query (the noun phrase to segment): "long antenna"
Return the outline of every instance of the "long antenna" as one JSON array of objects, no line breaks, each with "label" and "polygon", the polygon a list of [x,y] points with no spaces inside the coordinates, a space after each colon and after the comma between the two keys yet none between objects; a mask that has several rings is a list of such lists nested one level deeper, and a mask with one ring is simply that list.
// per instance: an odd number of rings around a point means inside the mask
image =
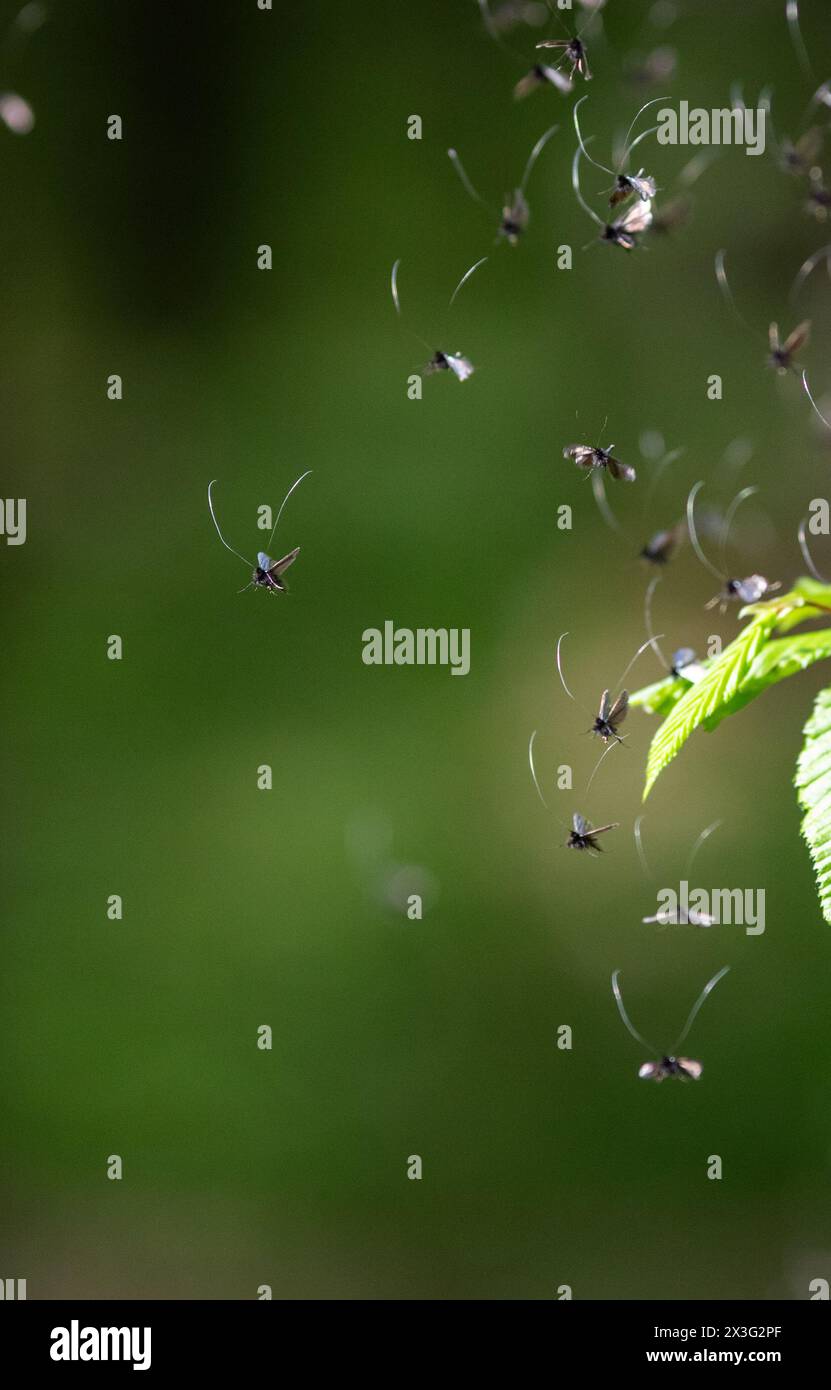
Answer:
[{"label": "long antenna", "polygon": [[806,532],[806,526],[807,518],[803,518],[799,525],[797,533],[799,544],[803,558],[807,567],[814,578],[822,584],[829,584],[828,579],[819,572],[811,556],[808,546]]},{"label": "long antenna", "polygon": [[448,304],[452,306],[459,292],[470,277],[474,274],[476,270],[488,260],[487,255],[472,265],[464,274],[455,289]]},{"label": "long antenna", "polygon": [[686,509],[688,534],[694,550],[701,563],[723,583],[725,575],[717,570],[711,563],[704,553],[700,545],[695,527],[694,510],[695,497],[704,484],[702,479],[693,486],[688,496]]},{"label": "long antenna", "polygon": [[313,470],[307,470],[293,483],[286,495],[280,507],[266,546],[266,553],[268,553],[281,516],[284,508],[289,498],[305,477],[309,475]]},{"label": "long antenna", "polygon": [[561,645],[564,638],[570,634],[566,632],[559,637],[556,650],[556,660],[557,668],[561,683],[566,694],[573,700],[576,699],[566,684],[562,669],[561,658]]},{"label": "long antenna", "polygon": [[639,142],[657,130],[657,125],[641,133],[630,145],[629,138],[640,116],[645,110],[661,101],[667,101],[666,97],[652,99],[644,104],[635,115],[626,134],[623,149],[623,153],[620,160],[620,169],[624,166],[629,155]]},{"label": "long antenna", "polygon": [[580,151],[589,162],[602,171],[614,177],[614,171],[594,160],[587,150],[581,132],[578,119],[578,109],[583,102],[588,99],[588,93],[578,99],[573,108],[573,121],[579,144]]},{"label": "long antenna", "polygon": [[587,796],[595,777],[595,776],[608,753],[618,746],[622,746],[622,741],[618,739],[616,742],[610,742],[604,750],[597,762],[586,785],[586,794]]},{"label": "long antenna", "polygon": [[715,257],[715,275],[721,293],[734,315],[744,328],[751,332],[755,331],[740,312],[737,306],[728,281],[725,266],[726,251],[720,248]]},{"label": "long antenna", "polygon": [[739,507],[746,499],[759,491],[758,486],[748,486],[741,490],[734,498],[729,507],[724,519],[720,540],[719,556],[724,575],[727,571],[726,556],[727,543],[732,522]]},{"label": "long antenna", "polygon": [[596,504],[607,526],[618,534],[623,535],[623,529],[614,514],[608,499],[603,478],[599,471],[595,469],[591,474],[591,484]]},{"label": "long antenna", "polygon": [[695,860],[702,846],[714,831],[718,829],[723,823],[723,819],[716,819],[701,832],[696,841],[689,855],[685,869],[684,877],[689,880]]},{"label": "long antenna", "polygon": [[[656,638],[650,635],[647,639],[638,649],[633,657],[628,664],[619,678],[615,689],[619,690],[628,674],[635,662],[646,649],[651,646],[655,649]],[[662,637],[664,633],[657,636]]]},{"label": "long antenna", "polygon": [[652,625],[652,601],[655,589],[663,576],[659,573],[652,576],[645,592],[644,601],[644,626],[652,646],[665,670],[669,671],[669,666],[659,645],[658,638],[654,635]]},{"label": "long antenna", "polygon": [[826,245],[810,255],[803,263],[794,279],[789,295],[789,302],[793,302],[796,298],[805,282],[819,263],[824,257],[827,266],[831,272],[831,245]]},{"label": "long antenna", "polygon": [[447,154],[463,186],[470,197],[487,209],[490,213],[494,213],[494,209],[475,188],[465,170],[455,148],[449,148]]},{"label": "long antenna", "polygon": [[400,259],[397,259],[394,263],[392,268],[390,284],[392,297],[395,309],[400,317],[401,311],[398,289],[398,272],[400,265]]},{"label": "long antenna", "polygon": [[628,1015],[623,1002],[620,987],[620,970],[615,970],[611,977],[612,989],[619,1013],[624,1024],[634,1039],[640,1043],[646,1050],[654,1055],[659,1055],[660,1051],[647,1041],[635,1028]]},{"label": "long antenna", "polygon": [[790,30],[792,42],[800,65],[805,75],[815,82],[815,78],[799,24],[798,0],[787,0],[786,7],[786,18]]},{"label": "long antenna", "polygon": [[673,1054],[677,1054],[677,1050],[686,1038],[701,1007],[708,995],[722,978],[728,973],[731,966],[727,965],[720,970],[708,981],[692,1009],[682,1032],[673,1047]]},{"label": "long antenna", "polygon": [[546,131],[538,140],[535,144],[528,158],[519,188],[520,192],[524,194],[530,174],[539,155],[551,136],[559,130],[559,125],[555,124]]},{"label": "long antenna", "polygon": [[640,814],[636,819],[634,823],[634,836],[636,848],[641,866],[645,874],[649,878],[653,878],[654,876],[648,862],[642,840],[642,824],[645,818],[644,814]]},{"label": "long antenna", "polygon": [[831,424],[820,410],[809,388],[807,377],[807,372],[803,369],[802,378],[802,383],[806,394],[817,416],[828,429],[831,430]]},{"label": "long antenna", "polygon": [[605,223],[597,214],[585,201],[580,190],[579,175],[579,161],[582,147],[578,146],[573,159],[572,166],[572,182],[573,190],[581,207],[592,219],[599,226],[604,227]]},{"label": "long antenna", "polygon": [[218,480],[212,480],[208,486],[208,503],[211,516],[216,530],[220,540],[225,548],[242,560],[250,569],[254,568],[253,563],[238,552],[226,541],[220,529],[214,510],[212,499],[212,488]]},{"label": "long antenna", "polygon": [[547,810],[550,809],[545,799],[540,787],[535,768],[533,752],[537,732],[535,729],[530,736],[528,752],[531,775],[536,789],[542,803]]}]

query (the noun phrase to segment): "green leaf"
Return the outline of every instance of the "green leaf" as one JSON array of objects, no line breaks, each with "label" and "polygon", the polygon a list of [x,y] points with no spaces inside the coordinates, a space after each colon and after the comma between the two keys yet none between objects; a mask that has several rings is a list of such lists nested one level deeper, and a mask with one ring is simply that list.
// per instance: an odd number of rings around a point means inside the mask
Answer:
[{"label": "green leaf", "polygon": [[742,708],[765,689],[788,677],[804,670],[817,661],[831,658],[831,628],[809,633],[803,633],[769,641],[757,656],[734,698],[718,709],[703,725],[710,732],[721,720]]},{"label": "green leaf", "polygon": [[690,688],[690,682],[670,675],[660,681],[643,688],[629,697],[630,707],[639,707],[652,714],[666,715]]},{"label": "green leaf", "polygon": [[696,728],[716,715],[717,711],[735,698],[753,663],[766,643],[780,616],[778,604],[754,605],[755,615],[752,620],[712,664],[702,678],[688,689],[671,711],[654,736],[648,757],[644,795],[646,799],[659,774],[673,759]]},{"label": "green leaf", "polygon": [[805,813],[801,828],[812,858],[821,905],[825,921],[831,923],[831,690],[826,689],[817,696],[813,711],[804,728],[804,743],[798,759],[795,781],[800,805]]}]

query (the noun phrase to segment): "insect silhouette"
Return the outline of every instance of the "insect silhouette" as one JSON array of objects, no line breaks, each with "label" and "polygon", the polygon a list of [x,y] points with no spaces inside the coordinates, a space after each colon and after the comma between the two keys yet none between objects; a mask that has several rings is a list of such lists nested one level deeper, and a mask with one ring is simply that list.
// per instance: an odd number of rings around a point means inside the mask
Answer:
[{"label": "insect silhouette", "polygon": [[598,240],[616,245],[627,251],[633,250],[638,243],[638,238],[649,229],[653,222],[652,203],[650,199],[636,201],[618,218],[611,221],[604,221],[586,202],[581,192],[579,178],[579,160],[583,149],[579,144],[572,163],[572,185],[579,204],[587,214],[601,229]]},{"label": "insect silhouette", "polygon": [[613,703],[610,697],[609,689],[603,691],[600,702],[598,713],[592,726],[591,732],[600,737],[604,745],[614,738],[619,744],[623,742],[618,733],[618,728],[625,719],[628,712],[628,692],[624,689]]},{"label": "insect silhouette", "polygon": [[[789,334],[783,342],[780,338],[778,323],[772,322],[769,327],[767,365],[772,368],[780,375],[785,375],[792,371],[798,374],[803,370],[795,360],[796,354],[808,343],[810,336],[811,320],[804,320]],[[729,285],[726,272],[724,250],[719,250],[716,255],[715,262],[716,279],[722,295],[735,316],[743,326],[751,332],[754,331],[740,313]],[[798,282],[809,262],[805,262],[797,277]]]},{"label": "insect silhouette", "polygon": [[634,482],[636,478],[636,471],[633,466],[619,461],[612,452],[616,445],[611,445],[606,448],[583,444],[572,444],[564,447],[563,458],[571,458],[581,469],[586,470],[587,477],[593,470],[600,469],[605,470],[612,478],[626,482]]},{"label": "insect silhouette", "polygon": [[589,154],[579,126],[578,109],[587,98],[583,96],[574,105],[573,120],[581,152],[588,162],[612,177],[613,183],[609,199],[609,206],[614,207],[634,196],[646,203],[654,198],[657,190],[655,180],[641,168],[636,174],[625,173],[624,168],[632,152],[641,141],[657,130],[657,125],[642,132],[629,144],[629,138],[641,114],[652,105],[665,98],[656,98],[644,104],[636,114],[627,132],[621,154],[615,169],[610,169],[597,161]]},{"label": "insect silhouette", "polygon": [[748,487],[741,490],[732,501],[724,519],[720,543],[721,571],[709,561],[700,545],[697,534],[694,512],[695,498],[704,485],[701,480],[692,487],[687,500],[687,529],[691,543],[698,559],[722,584],[722,590],[704,605],[707,610],[718,605],[721,613],[725,613],[728,603],[739,602],[746,605],[758,602],[768,594],[781,588],[781,581],[771,582],[761,575],[753,574],[744,578],[730,578],[725,571],[726,545],[733,519],[741,503],[759,490],[755,487]]},{"label": "insect silhouette", "polygon": [[680,523],[673,527],[655,533],[640,551],[640,557],[653,565],[662,566],[668,563],[682,540],[685,533],[685,526]]},{"label": "insect silhouette", "polygon": [[[448,353],[443,350],[433,350],[423,339],[413,334],[432,355],[422,369],[422,375],[430,375],[448,370],[460,382],[466,381],[475,371],[473,363],[460,352]],[[393,302],[396,312],[400,318],[401,312],[398,285],[398,272],[401,260],[396,260],[392,268],[390,284]],[[486,262],[489,257],[483,257],[472,265],[461,278],[448,303],[452,306],[461,289],[478,268]]]},{"label": "insect silhouette", "polygon": [[620,823],[610,823],[600,827],[594,827],[579,812],[574,812],[572,819],[572,829],[566,842],[566,847],[580,851],[588,851],[596,854],[603,852],[602,847],[598,845],[596,837],[618,827]]},{"label": "insect silhouette", "polygon": [[783,343],[780,339],[778,326],[775,322],[770,324],[769,333],[770,352],[768,362],[778,373],[783,375],[790,371],[801,371],[794,359],[796,354],[809,341],[811,325],[810,320],[804,320],[787,337]]},{"label": "insect silhouette", "polygon": [[573,83],[566,75],[561,73],[555,68],[542,64],[535,64],[515,85],[513,93],[515,100],[522,100],[540,87],[547,85],[552,86],[563,95],[569,94],[573,89]]},{"label": "insect silhouette", "polygon": [[678,1054],[678,1049],[685,1040],[700,1009],[708,995],[731,968],[726,965],[708,981],[692,1008],[681,1034],[669,1053],[663,1055],[635,1029],[624,1006],[620,986],[620,971],[616,970],[611,977],[613,995],[622,1021],[635,1040],[648,1051],[656,1055],[658,1060],[642,1063],[638,1073],[640,1078],[659,1082],[672,1076],[680,1080],[699,1080],[704,1069],[701,1062]]},{"label": "insect silhouette", "polygon": [[[299,555],[300,547],[296,547],[281,558],[275,561],[264,551],[258,552],[256,565],[238,552],[225,540],[218,523],[213,505],[212,490],[217,480],[212,480],[208,487],[208,504],[211,517],[220,540],[225,548],[242,560],[252,571],[252,577],[248,584],[238,592],[243,592],[252,587],[260,587],[272,593],[287,592],[287,586],[281,577]],[[292,484],[281,505],[267,543],[270,548],[283,510],[290,496],[303,480],[313,470],[307,470]]]},{"label": "insect silhouette", "polygon": [[[534,145],[528,158],[521,182],[512,195],[506,194],[498,229],[498,237],[515,246],[527,228],[530,217],[530,211],[525,195],[531,172],[538,157],[547,142],[558,130],[560,126],[554,125],[547,130]],[[478,192],[467,175],[456,150],[451,148],[448,155],[467,193],[496,217],[496,211]]]},{"label": "insect silhouette", "polygon": [[563,55],[560,61],[569,63],[571,68],[569,75],[572,83],[578,75],[586,81],[591,80],[591,74],[588,64],[588,56],[586,47],[579,35],[567,39],[555,40],[550,39],[536,43],[536,49],[546,49],[563,50]]}]

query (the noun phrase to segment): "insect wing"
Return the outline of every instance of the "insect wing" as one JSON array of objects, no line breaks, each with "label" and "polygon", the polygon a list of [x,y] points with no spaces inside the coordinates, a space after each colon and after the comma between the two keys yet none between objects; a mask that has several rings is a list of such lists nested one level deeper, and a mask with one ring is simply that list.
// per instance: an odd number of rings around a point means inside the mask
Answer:
[{"label": "insect wing", "polygon": [[579,444],[566,446],[563,450],[563,458],[572,458],[577,465],[584,468],[591,468],[597,466],[596,450],[591,446]]},{"label": "insect wing", "polygon": [[746,604],[757,602],[764,596],[770,586],[768,581],[762,575],[752,575],[746,578],[736,582],[735,593]]},{"label": "insect wing", "polygon": [[607,469],[611,476],[615,479],[627,482],[633,482],[636,478],[636,471],[633,466],[623,463],[619,460],[609,455],[606,462]]},{"label": "insect wing", "polygon": [[691,1079],[698,1080],[701,1076],[703,1071],[703,1067],[700,1061],[681,1057],[675,1059],[680,1072]]},{"label": "insect wing", "polygon": [[573,833],[578,836],[582,837],[586,833],[589,828],[588,822],[580,813],[574,812],[572,817]]},{"label": "insect wing", "polygon": [[653,217],[651,199],[647,198],[634,204],[626,211],[615,225],[616,231],[623,231],[630,234],[638,234],[647,230],[652,223]]},{"label": "insect wing", "polygon": [[547,40],[539,42],[534,46],[538,49],[569,49],[573,40]]},{"label": "insect wing", "polygon": [[806,344],[810,336],[811,322],[808,319],[797,326],[788,337],[782,347],[782,351],[789,356],[799,351],[800,348]]},{"label": "insect wing", "polygon": [[628,692],[624,690],[620,694],[612,707],[608,717],[610,723],[614,725],[621,723],[625,720],[628,712]]},{"label": "insect wing", "polygon": [[640,1066],[638,1074],[641,1079],[649,1079],[655,1081],[663,1081],[665,1074],[665,1070],[660,1062],[646,1062]]},{"label": "insect wing", "polygon": [[619,823],[612,823],[595,828],[587,824],[587,829],[592,838],[611,830],[619,827]]},{"label": "insect wing", "polygon": [[774,322],[769,325],[769,345],[771,354],[775,356],[779,355],[781,351],[781,346],[779,336],[778,324]]},{"label": "insect wing", "polygon": [[651,176],[628,176],[628,182],[631,188],[638,196],[643,201],[648,201],[654,198],[657,191],[655,181]]},{"label": "insect wing", "polygon": [[598,720],[604,722],[608,719],[610,707],[610,692],[607,688],[601,695],[598,716]]},{"label": "insect wing", "polygon": [[260,567],[266,570],[271,577],[277,578],[283,573],[293,564],[300,552],[299,546],[277,561],[272,561],[265,555],[261,553],[258,557],[260,563]]},{"label": "insect wing", "polygon": [[468,359],[457,353],[458,354],[444,354],[446,364],[460,382],[467,380],[474,372],[474,366]]}]

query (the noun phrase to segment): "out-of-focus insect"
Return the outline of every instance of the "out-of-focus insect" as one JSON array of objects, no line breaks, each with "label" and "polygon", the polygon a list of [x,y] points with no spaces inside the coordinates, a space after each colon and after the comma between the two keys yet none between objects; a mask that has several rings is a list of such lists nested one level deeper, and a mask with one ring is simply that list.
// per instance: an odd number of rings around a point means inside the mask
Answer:
[{"label": "out-of-focus insect", "polygon": [[[424,376],[448,370],[458,381],[464,382],[473,374],[475,369],[471,361],[460,352],[448,353],[442,349],[434,350],[417,335],[413,335],[433,354],[421,370]],[[396,312],[400,316],[401,312],[398,288],[398,272],[401,260],[396,260],[392,268],[391,277],[391,293]],[[451,307],[462,287],[479,267],[489,258],[483,257],[469,268],[462,277],[455,289],[449,302]]]},{"label": "out-of-focus insect", "polygon": [[831,207],[831,191],[826,186],[821,172],[811,175],[809,185],[808,195],[804,205],[805,211],[810,214],[819,222],[827,221]]},{"label": "out-of-focus insect", "polygon": [[[520,184],[514,191],[513,195],[506,195],[497,236],[515,246],[527,227],[531,215],[525,195],[530,175],[540,153],[550,138],[558,131],[559,127],[554,124],[539,138],[530,152]],[[467,193],[496,217],[496,211],[478,192],[470,180],[455,149],[450,148],[448,155]]]},{"label": "out-of-focus insect", "polygon": [[640,557],[652,564],[660,566],[667,564],[685,535],[685,527],[683,523],[678,523],[674,527],[655,533],[640,551]]},{"label": "out-of-focus insect", "polygon": [[[659,908],[658,913],[641,918],[644,924],[664,927],[670,925],[688,925],[701,928],[708,928],[717,924],[717,918],[711,913],[677,900],[674,910],[669,907]],[[693,866],[700,850],[709,837],[723,824],[722,819],[717,819],[703,829],[697,838],[688,856],[682,879],[688,885],[691,880]],[[637,853],[645,876],[653,878],[644,850],[642,834],[643,815],[639,815],[634,824],[634,835]]]},{"label": "out-of-focus insect", "polygon": [[701,480],[692,487],[687,500],[687,528],[691,543],[698,559],[722,584],[722,590],[704,605],[707,610],[718,605],[721,613],[725,613],[728,603],[739,602],[745,605],[759,602],[768,594],[781,588],[781,581],[771,582],[761,575],[753,574],[744,578],[729,578],[725,571],[725,560],[727,540],[733,519],[742,502],[757,492],[758,488],[754,486],[743,488],[733,500],[725,515],[720,545],[721,569],[716,568],[709,560],[701,548],[697,535],[694,512],[695,500],[698,493],[705,484]]},{"label": "out-of-focus insect", "polygon": [[802,372],[795,360],[795,355],[809,341],[811,326],[810,320],[804,320],[787,337],[783,343],[780,339],[778,326],[774,321],[769,328],[769,365],[779,373],[783,375],[790,371]]},{"label": "out-of-focus insect", "polygon": [[603,469],[614,479],[626,482],[634,482],[636,478],[636,470],[631,465],[626,464],[615,458],[612,452],[615,446],[611,445],[606,448],[583,444],[572,444],[564,447],[562,457],[573,459],[577,466],[585,470],[588,476],[594,469]]},{"label": "out-of-focus insect", "polygon": [[816,167],[822,150],[823,132],[817,127],[811,127],[793,143],[786,136],[777,147],[779,166],[785,172],[796,177],[809,176]]},{"label": "out-of-focus insect", "polygon": [[566,847],[580,851],[588,851],[596,854],[603,852],[601,846],[597,842],[597,836],[619,827],[619,823],[610,823],[596,828],[578,812],[573,812],[572,829],[566,842]]},{"label": "out-of-focus insect", "polygon": [[555,68],[542,64],[536,64],[515,85],[513,93],[515,101],[523,99],[539,88],[547,85],[552,86],[563,95],[569,94],[573,89],[573,83],[566,75],[561,73]]},{"label": "out-of-focus insect", "polygon": [[700,1061],[678,1055],[678,1049],[685,1040],[700,1009],[708,995],[731,968],[726,965],[708,981],[692,1008],[680,1036],[669,1053],[663,1055],[635,1029],[624,1006],[620,986],[620,971],[616,970],[612,976],[612,991],[621,1018],[628,1031],[639,1044],[656,1056],[657,1060],[644,1063],[639,1068],[638,1077],[659,1082],[669,1077],[675,1077],[682,1080],[698,1080],[702,1075],[703,1067]]},{"label": "out-of-focus insect", "polygon": [[683,678],[692,684],[706,673],[706,669],[699,663],[695,651],[688,647],[682,647],[673,652],[670,659],[669,671],[675,678]]},{"label": "out-of-focus insect", "polygon": [[[800,374],[801,368],[795,359],[796,355],[808,342],[810,337],[811,320],[804,320],[789,334],[783,342],[780,338],[778,324],[773,322],[769,325],[767,365],[774,369],[780,376],[792,371]],[[725,265],[725,250],[717,251],[715,262],[715,273],[718,286],[728,306],[741,324],[750,332],[754,332],[738,309],[728,281]]]},{"label": "out-of-focus insect", "polygon": [[641,114],[650,106],[665,98],[658,98],[644,104],[636,114],[628,130],[621,153],[614,170],[602,165],[589,154],[581,132],[578,117],[578,108],[588,98],[584,96],[576,102],[573,111],[573,120],[580,148],[585,158],[597,168],[610,175],[614,181],[608,203],[612,208],[636,195],[643,203],[655,198],[656,188],[654,177],[645,174],[643,167],[635,174],[627,174],[624,169],[634,148],[644,139],[657,130],[656,126],[642,132],[629,144],[629,138]]},{"label": "out-of-focus insect", "polygon": [[[256,565],[231,547],[223,536],[215,514],[212,496],[212,489],[217,480],[212,480],[208,487],[208,504],[211,517],[220,540],[225,547],[243,561],[252,571],[252,579],[240,592],[244,592],[250,587],[261,587],[272,593],[287,592],[287,586],[283,581],[282,576],[299,555],[300,547],[295,548],[280,559],[275,561],[265,551],[258,552]],[[281,505],[266,546],[270,548],[283,510],[290,496],[303,480],[313,470],[307,470],[292,484]]]},{"label": "out-of-focus insect", "polygon": [[610,222],[604,221],[585,201],[581,192],[579,180],[579,161],[582,150],[578,144],[572,166],[572,183],[575,194],[580,205],[593,221],[601,228],[599,240],[620,246],[624,250],[631,251],[637,245],[638,237],[650,228],[653,218],[651,199],[636,201],[618,218]]},{"label": "out-of-focus insect", "polygon": [[664,85],[674,79],[678,59],[677,50],[669,45],[660,45],[644,56],[632,53],[627,59],[625,65],[625,77],[630,84],[639,88],[653,88],[657,85]]},{"label": "out-of-focus insect", "polygon": [[484,5],[480,5],[485,25],[493,37],[510,32],[521,25],[533,28],[543,27],[548,18],[548,11],[545,5],[534,0],[506,0],[491,11]]}]

